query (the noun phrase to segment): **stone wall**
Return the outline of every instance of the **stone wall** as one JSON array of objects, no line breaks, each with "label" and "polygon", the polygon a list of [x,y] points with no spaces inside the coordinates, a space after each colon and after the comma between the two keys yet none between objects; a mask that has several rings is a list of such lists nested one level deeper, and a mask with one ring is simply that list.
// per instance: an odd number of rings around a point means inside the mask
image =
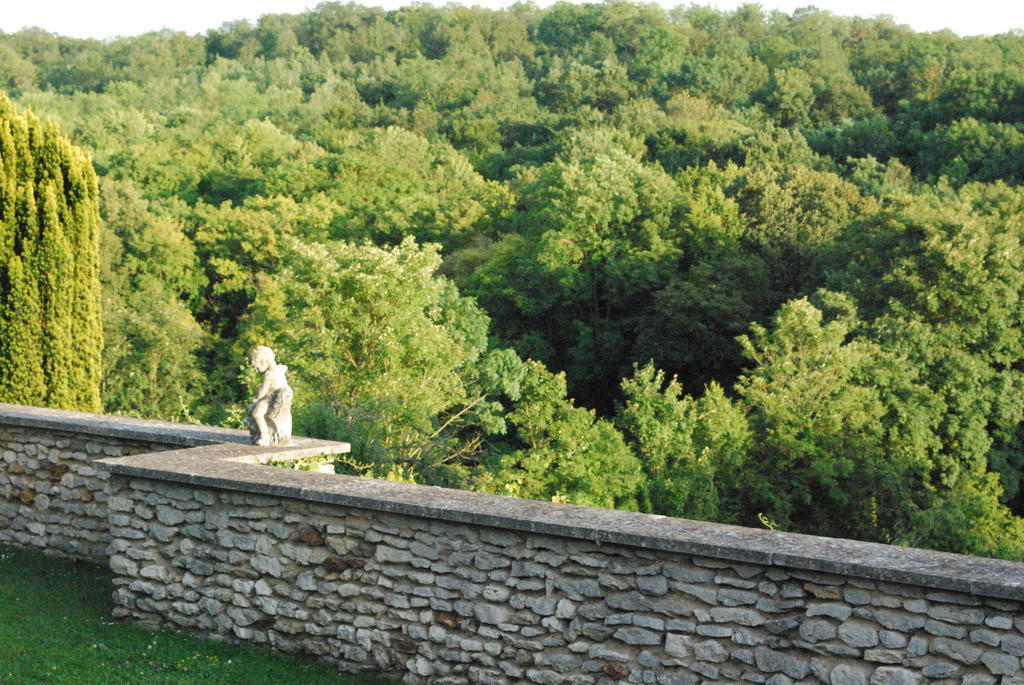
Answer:
[{"label": "stone wall", "polygon": [[50,552],[104,562],[109,541],[106,483],[109,474],[93,464],[95,459],[163,450],[170,446],[88,434],[57,431],[41,432],[32,428],[0,425],[0,541],[44,549]]},{"label": "stone wall", "polygon": [[237,431],[0,405],[0,539],[95,559],[108,555],[115,578],[115,615],[148,624],[186,628],[220,639],[246,640],[317,655],[350,671],[375,668],[412,683],[676,684],[735,683],[858,685],[1024,685],[1024,564],[864,543],[263,466],[264,462],[342,452],[348,445],[297,438],[290,445],[256,449]]},{"label": "stone wall", "polygon": [[[208,460],[238,458],[253,451],[246,431],[12,405],[0,403],[0,541],[40,549],[52,553],[106,563],[108,557],[110,513],[106,505],[108,469],[97,465],[97,460],[143,454],[159,454],[158,463],[174,454],[186,460],[190,457]],[[305,456],[312,452],[347,451],[347,445],[298,438],[293,446],[266,450],[264,458],[286,459]]]},{"label": "stone wall", "polygon": [[662,685],[709,683],[803,683],[897,685],[917,683],[1024,684],[1024,616],[1018,601],[862,578],[609,544],[261,495],[117,476],[110,482],[116,614],[154,625],[170,625],[322,656],[349,670],[373,668],[397,674],[409,683],[656,683]]}]

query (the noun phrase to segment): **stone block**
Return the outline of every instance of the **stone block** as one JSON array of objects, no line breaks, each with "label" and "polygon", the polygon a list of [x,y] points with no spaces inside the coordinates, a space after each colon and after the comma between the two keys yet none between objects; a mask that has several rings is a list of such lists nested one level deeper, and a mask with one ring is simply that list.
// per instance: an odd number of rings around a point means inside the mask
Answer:
[{"label": "stone block", "polygon": [[765,624],[767,620],[762,614],[755,610],[746,608],[724,607],[712,607],[709,612],[711,620],[717,623],[735,623],[739,625],[750,627],[760,626]]},{"label": "stone block", "polygon": [[613,637],[629,645],[661,645],[663,638],[661,633],[651,630],[635,626],[620,627],[613,633]]},{"label": "stone block", "polygon": [[836,637],[837,631],[836,625],[831,621],[824,619],[809,619],[802,622],[799,629],[800,636],[811,643],[827,640]]},{"label": "stone block", "polygon": [[879,636],[876,626],[866,621],[854,619],[851,619],[841,624],[838,629],[838,638],[851,647],[860,648],[871,648],[876,646],[879,642]]},{"label": "stone block", "polygon": [[854,665],[850,664],[841,664],[833,668],[830,675],[830,685],[867,685],[870,668],[864,666],[859,664]]},{"label": "stone block", "polygon": [[845,604],[836,602],[813,602],[806,605],[806,613],[807,617],[825,616],[836,619],[840,621],[844,621],[849,618],[852,612],[852,608]]},{"label": "stone block", "polygon": [[1006,635],[1001,639],[1000,644],[1001,650],[1006,653],[1015,656],[1020,657],[1024,656],[1024,637],[1017,635]]},{"label": "stone block", "polygon": [[969,642],[944,638],[935,638],[931,643],[930,652],[947,657],[962,664],[977,664],[983,652],[981,648]]},{"label": "stone block", "polygon": [[787,675],[797,680],[801,680],[809,673],[810,667],[808,659],[798,655],[775,650],[760,646],[755,649],[755,663],[760,670],[769,673],[783,672]]},{"label": "stone block", "polygon": [[877,669],[870,678],[869,685],[918,685],[922,682],[923,677],[920,673],[900,667],[886,666],[882,666]]},{"label": "stone block", "polygon": [[988,651],[981,655],[980,660],[994,675],[1012,676],[1018,673],[1021,665],[1018,657],[1007,654],[1003,652]]}]

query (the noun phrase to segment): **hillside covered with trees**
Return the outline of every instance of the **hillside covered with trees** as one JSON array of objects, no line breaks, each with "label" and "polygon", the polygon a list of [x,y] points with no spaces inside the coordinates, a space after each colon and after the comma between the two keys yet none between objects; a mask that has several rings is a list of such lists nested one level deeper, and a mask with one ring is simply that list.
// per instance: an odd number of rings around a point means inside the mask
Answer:
[{"label": "hillside covered with trees", "polygon": [[301,15],[269,15],[197,36],[162,32],[104,42],[64,38],[33,29],[0,36],[0,89],[90,151],[99,178],[104,349],[102,401],[108,412],[236,425],[251,382],[241,364],[255,343],[273,346],[296,388],[296,431],[353,442],[350,472],[529,497],[1024,559],[1024,303],[1024,34],[961,38],[950,32],[920,34],[884,19],[843,18],[812,9],[767,14],[754,5],[729,12],[615,2],[599,4],[516,5],[507,10],[416,5],[390,12],[329,2]]}]

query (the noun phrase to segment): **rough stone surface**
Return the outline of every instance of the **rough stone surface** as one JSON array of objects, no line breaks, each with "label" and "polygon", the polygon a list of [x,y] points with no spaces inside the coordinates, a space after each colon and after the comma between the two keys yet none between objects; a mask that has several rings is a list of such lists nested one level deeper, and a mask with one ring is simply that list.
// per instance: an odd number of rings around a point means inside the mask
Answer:
[{"label": "rough stone surface", "polygon": [[868,677],[865,671],[868,670],[863,667],[846,664],[840,664],[831,671],[830,681],[831,685],[867,685],[868,681]]},{"label": "rough stone surface", "polygon": [[[1016,598],[1024,566],[935,555],[932,566],[861,568],[858,559],[834,560],[849,542],[766,536],[728,527],[661,519],[656,527],[621,536],[641,515],[510,500],[438,489],[261,467],[236,434],[185,426],[176,438],[173,424],[158,424],[147,441],[143,423],[111,418],[113,427],[89,419],[78,433],[59,412],[9,422],[0,410],[0,540],[108,561],[115,576],[115,613],[149,625],[189,629],[218,639],[243,640],[321,656],[347,671],[380,670],[411,685],[533,682],[571,685],[744,683],[824,685],[1024,685],[1024,612]],[[292,454],[310,456],[318,444],[294,444]],[[586,514],[598,522],[586,530],[576,517]],[[695,528],[689,542],[675,534],[687,525]],[[908,549],[908,559],[927,559],[931,553]],[[957,591],[967,576],[974,592]]]},{"label": "rough stone surface", "polygon": [[869,681],[870,685],[918,685],[923,679],[922,675],[906,668],[883,666],[876,670]]},{"label": "rough stone surface", "polygon": [[[108,473],[93,466],[95,459],[171,449],[173,445],[56,431],[46,431],[0,424],[0,528],[0,541],[30,547],[35,547],[66,556],[79,557],[102,563],[108,559],[107,549],[111,540],[109,531],[112,519],[116,525],[121,519],[111,517],[111,513],[122,511],[130,504],[122,500],[108,504],[106,485]],[[114,562],[122,567],[135,569],[136,565],[123,557]]]}]

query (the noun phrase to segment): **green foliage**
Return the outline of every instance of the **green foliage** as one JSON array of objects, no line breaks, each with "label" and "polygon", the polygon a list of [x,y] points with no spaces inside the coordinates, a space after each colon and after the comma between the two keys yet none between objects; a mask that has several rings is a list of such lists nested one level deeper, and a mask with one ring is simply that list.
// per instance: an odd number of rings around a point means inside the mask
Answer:
[{"label": "green foliage", "polygon": [[[163,31],[105,42],[73,40],[31,29],[0,37],[0,87],[52,120],[92,155],[103,182],[103,399],[110,411],[231,422],[247,392],[239,362],[254,343],[271,343],[293,371],[299,430],[355,443],[346,471],[552,499],[935,547],[1019,558],[1024,462],[1021,289],[1024,195],[1021,191],[1024,41],[1018,34],[960,39],[950,32],[918,34],[885,18],[846,18],[808,7],[787,15],[747,5],[731,11],[612,2],[497,9],[416,5],[389,11],[328,2],[304,13],[229,23],[201,37]],[[15,308],[2,322],[0,341],[21,354],[0,356],[0,377],[16,402],[69,402],[86,366],[72,364],[75,335],[44,338],[39,319],[64,327],[89,308],[57,295],[79,280],[80,225],[95,233],[95,196],[87,172],[62,162],[54,128],[0,127],[1,299]]]},{"label": "green foliage", "polygon": [[645,473],[645,491],[642,496],[642,508],[656,513],[680,517],[713,520],[719,517],[717,488],[715,482],[715,471],[723,465],[711,461],[711,452],[695,445],[695,424],[699,421],[697,402],[689,397],[682,398],[682,388],[674,378],[666,382],[664,373],[649,364],[642,368],[637,368],[632,378],[624,379],[622,385],[626,401],[617,414],[616,423],[631,441]]},{"label": "green foliage", "polygon": [[748,453],[741,485],[747,524],[753,524],[752,515],[763,511],[784,529],[870,535],[878,526],[871,509],[885,483],[883,405],[876,389],[858,381],[875,350],[865,342],[845,340],[856,322],[849,316],[850,303],[842,298],[830,304],[845,311],[831,321],[824,321],[822,311],[803,298],[786,303],[777,313],[771,330],[754,325],[750,336],[741,339],[745,354],[757,365],[736,384],[755,433],[756,452]]},{"label": "green foliage", "polygon": [[[902,401],[901,414],[916,423],[913,447],[928,466],[931,483],[944,502],[933,506],[936,515],[948,520],[955,505],[969,508],[962,516],[980,516],[989,530],[984,539],[991,539],[994,521],[1004,521],[1001,550],[1012,537],[1016,519],[1003,513],[998,500],[1018,495],[1020,464],[1017,434],[1024,408],[1018,400],[1024,378],[1015,363],[1024,352],[1020,332],[1022,275],[1021,216],[1010,218],[976,210],[963,200],[931,196],[912,200],[887,212],[858,232],[873,254],[861,253],[844,278],[874,316],[869,333],[886,348],[905,358],[904,363],[925,391],[928,403]],[[995,547],[987,543],[976,552],[994,554]],[[927,544],[940,547],[946,544],[932,536]],[[998,470],[1001,482],[992,481],[992,470]],[[871,292],[858,284],[874,282]]]},{"label": "green foliage", "polygon": [[577,407],[566,396],[565,376],[547,371],[541,363],[526,362],[526,373],[521,383],[521,397],[507,417],[523,447],[510,452],[485,465],[485,469],[478,477],[478,487],[495,492],[520,497],[611,508],[635,509],[635,496],[641,481],[640,464],[611,422],[597,418],[593,410]]},{"label": "green foliage", "polygon": [[0,90],[15,94],[32,86],[37,78],[37,70],[34,64],[20,55],[10,44],[0,44]]},{"label": "green foliage", "polygon": [[922,173],[948,177],[953,182],[959,185],[971,180],[984,181],[1004,180],[1010,183],[1020,183],[1024,178],[1021,171],[1021,161],[1024,157],[1024,131],[1022,125],[982,121],[972,118],[964,118],[945,125],[938,126],[923,138],[919,156]]},{"label": "green foliage", "polygon": [[474,235],[487,234],[494,221],[506,212],[511,204],[510,194],[503,186],[480,177],[464,157],[447,144],[430,142],[419,135],[394,127],[351,136],[325,163],[336,177],[327,196],[339,205],[340,210],[332,223],[332,237],[352,241],[370,239],[378,243],[398,243],[407,235],[422,241],[437,241],[450,248],[464,244]]},{"label": "green foliage", "polygon": [[[598,407],[607,402],[608,383],[619,377],[634,324],[632,320],[647,294],[668,276],[679,253],[670,221],[677,190],[670,177],[656,169],[647,167],[613,144],[605,131],[599,130],[575,136],[566,155],[519,179],[523,240],[509,235],[495,249],[479,274],[468,279],[468,287],[495,316],[501,338],[514,342],[521,353],[568,371],[575,394],[589,397]],[[509,272],[516,273],[514,289],[496,291],[489,279],[504,279]],[[528,344],[535,331],[542,331],[543,347]]]},{"label": "green foliage", "polygon": [[1021,560],[1024,554],[1024,519],[1012,513],[998,501],[1001,490],[994,474],[989,474],[979,483],[969,482],[958,487],[934,507],[919,514],[914,521],[912,531],[895,540],[900,544],[965,552],[977,555]]},{"label": "green foliage", "polygon": [[36,406],[45,404],[47,392],[46,379],[43,368],[42,335],[38,325],[41,315],[37,285],[27,272],[22,258],[14,255],[9,257],[6,266],[6,278],[5,319],[0,332],[4,354],[0,361],[3,394],[2,398],[7,402]]},{"label": "green foliage", "polygon": [[41,123],[32,113],[20,114],[4,96],[0,98],[0,285],[0,400],[11,402],[96,411],[100,408],[100,352],[102,345],[98,267],[99,223],[96,178],[88,157],[59,134],[53,122]]},{"label": "green foliage", "polygon": [[647,144],[650,156],[655,159],[670,173],[711,162],[722,165],[730,161],[741,163],[746,159],[747,150],[744,142],[754,131],[726,108],[714,105],[708,98],[697,98],[684,91],[673,96],[665,105],[666,118],[663,124],[648,133]]},{"label": "green foliage", "polygon": [[202,283],[193,246],[184,233],[180,222],[170,217],[154,214],[150,205],[129,182],[104,180],[101,185],[103,227],[101,234],[101,279],[103,290],[104,353],[102,394],[106,411],[150,418],[179,419],[204,412],[197,400],[204,382],[197,354],[206,336],[189,309],[188,302],[197,296]]},{"label": "green foliage", "polygon": [[287,266],[268,281],[256,300],[251,319],[239,341],[239,353],[256,344],[268,344],[277,351],[279,360],[290,366],[290,378],[297,395],[314,398],[311,408],[296,411],[296,425],[312,433],[353,442],[353,467],[381,474],[399,463],[432,482],[460,483],[464,467],[477,453],[482,432],[503,432],[502,409],[495,396],[505,394],[515,397],[522,373],[518,360],[499,350],[487,350],[487,316],[469,299],[461,297],[449,280],[433,275],[440,262],[436,246],[420,246],[408,239],[392,248],[336,243],[291,245],[285,260]]}]

